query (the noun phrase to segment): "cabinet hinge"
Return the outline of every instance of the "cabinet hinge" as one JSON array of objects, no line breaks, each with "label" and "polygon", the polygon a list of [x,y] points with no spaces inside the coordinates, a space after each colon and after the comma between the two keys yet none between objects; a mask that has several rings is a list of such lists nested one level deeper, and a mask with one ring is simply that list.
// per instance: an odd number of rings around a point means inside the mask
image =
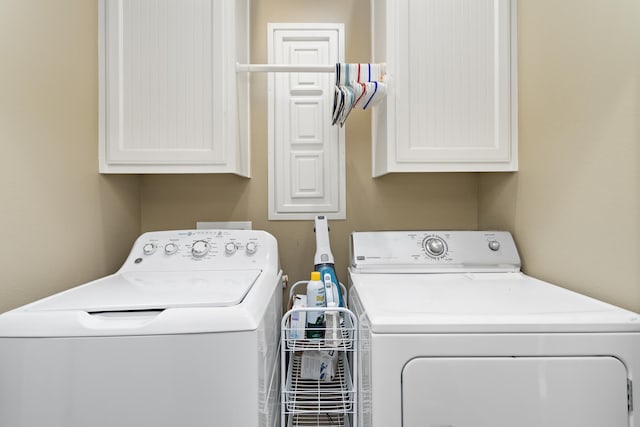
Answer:
[{"label": "cabinet hinge", "polygon": [[627,391],[628,407],[628,411],[630,414],[633,410],[633,395],[632,382],[629,378],[627,381]]}]

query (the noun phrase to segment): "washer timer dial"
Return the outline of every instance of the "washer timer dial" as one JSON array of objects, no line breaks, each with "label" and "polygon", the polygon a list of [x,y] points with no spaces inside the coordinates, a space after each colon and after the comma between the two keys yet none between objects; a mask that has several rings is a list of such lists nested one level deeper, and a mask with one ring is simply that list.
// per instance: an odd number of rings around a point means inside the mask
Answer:
[{"label": "washer timer dial", "polygon": [[441,237],[437,236],[428,236],[423,240],[422,245],[427,255],[433,258],[439,258],[445,255],[447,250],[447,246],[445,241]]}]

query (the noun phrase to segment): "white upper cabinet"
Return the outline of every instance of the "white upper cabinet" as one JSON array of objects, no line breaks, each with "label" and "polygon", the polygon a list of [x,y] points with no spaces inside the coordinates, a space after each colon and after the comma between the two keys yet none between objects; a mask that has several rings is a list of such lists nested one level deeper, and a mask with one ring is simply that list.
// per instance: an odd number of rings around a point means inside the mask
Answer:
[{"label": "white upper cabinet", "polygon": [[373,152],[373,176],[379,176],[390,172],[517,171],[517,73],[515,0],[372,0],[372,28],[373,62],[387,62],[389,90],[386,101],[374,110],[372,122]]},{"label": "white upper cabinet", "polygon": [[99,0],[100,90],[100,125],[99,146],[100,173],[231,173],[249,177],[248,77],[246,73],[236,74],[236,62],[248,62],[249,9],[247,0]]}]

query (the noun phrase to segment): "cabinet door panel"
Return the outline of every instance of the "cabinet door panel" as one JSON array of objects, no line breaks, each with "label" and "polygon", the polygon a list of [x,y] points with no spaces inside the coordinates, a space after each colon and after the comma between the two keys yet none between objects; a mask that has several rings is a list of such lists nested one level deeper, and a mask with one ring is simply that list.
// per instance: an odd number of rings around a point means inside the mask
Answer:
[{"label": "cabinet door panel", "polygon": [[513,171],[517,170],[517,79],[516,0],[371,0],[372,14],[372,46],[373,62],[387,62],[388,96],[372,113],[373,176],[394,172]]},{"label": "cabinet door panel", "polygon": [[107,155],[110,163],[213,163],[225,161],[224,145],[214,142],[223,140],[220,123],[222,112],[220,85],[213,84],[214,80],[222,80],[222,59],[213,49],[223,37],[221,25],[215,22],[216,16],[221,16],[221,3],[208,0],[195,0],[187,2],[178,2],[167,0],[110,1],[107,6],[107,44],[108,54],[107,109],[108,118],[107,137],[109,144]]},{"label": "cabinet door panel", "polygon": [[510,67],[510,17],[509,2],[502,0],[407,0],[399,4],[398,19],[408,25],[399,25],[397,85],[397,137],[396,158],[397,162],[438,161],[509,161],[510,157],[511,118]]}]

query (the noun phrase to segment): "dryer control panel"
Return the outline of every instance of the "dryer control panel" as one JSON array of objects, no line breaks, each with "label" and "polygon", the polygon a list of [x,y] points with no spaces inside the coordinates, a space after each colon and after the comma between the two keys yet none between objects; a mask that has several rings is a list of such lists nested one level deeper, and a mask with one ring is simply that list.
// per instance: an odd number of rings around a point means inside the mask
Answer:
[{"label": "dryer control panel", "polygon": [[503,231],[379,231],[377,232],[354,232],[351,236],[350,243],[351,269],[355,271],[376,273],[415,272],[512,272],[520,270],[520,259],[511,234]]},{"label": "dryer control panel", "polygon": [[259,269],[264,269],[268,267],[278,267],[278,258],[277,244],[274,237],[264,231],[252,230],[208,230],[182,230],[149,232],[142,235],[137,239],[121,271],[161,271]]}]

